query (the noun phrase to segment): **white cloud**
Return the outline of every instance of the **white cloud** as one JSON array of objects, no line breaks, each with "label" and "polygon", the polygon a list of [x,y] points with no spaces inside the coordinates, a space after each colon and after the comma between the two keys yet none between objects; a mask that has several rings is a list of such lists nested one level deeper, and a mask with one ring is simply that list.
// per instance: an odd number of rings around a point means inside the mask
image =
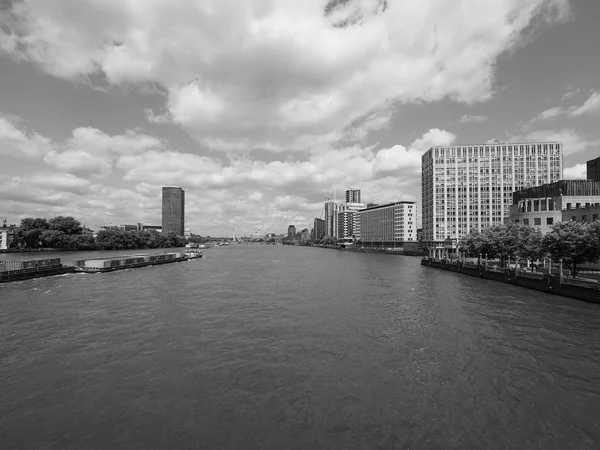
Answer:
[{"label": "white cloud", "polygon": [[521,136],[516,136],[511,139],[512,142],[526,142],[531,141],[535,142],[544,141],[548,141],[559,142],[563,144],[563,151],[564,155],[569,155],[585,151],[586,149],[596,147],[600,145],[600,141],[596,140],[590,140],[583,136],[576,129],[561,129],[559,130],[536,130]]},{"label": "white cloud", "polygon": [[563,114],[566,111],[561,107],[554,107],[546,110],[537,115],[531,122],[542,121],[548,120],[552,118],[557,117]]},{"label": "white cloud", "polygon": [[[172,119],[204,144],[226,150],[261,148],[272,150],[308,148],[345,139],[344,130],[353,123],[354,139],[361,139],[373,129],[385,126],[391,105],[397,102],[427,102],[447,98],[470,104],[489,99],[493,93],[494,67],[498,55],[521,44],[529,29],[566,19],[569,9],[569,0],[497,0],[493,1],[457,0],[451,5],[444,0],[398,2],[369,0],[337,2],[338,7],[325,14],[324,0],[234,1],[203,2],[146,0],[92,1],[68,3],[31,0],[13,4],[10,13],[4,13],[0,49],[16,58],[31,61],[53,76],[86,82],[91,74],[103,73],[109,83],[121,86],[154,86],[167,94],[165,114],[146,113],[149,121],[161,123]],[[354,122],[363,117],[365,125]]]},{"label": "white cloud", "polygon": [[600,115],[600,92],[594,92],[584,103],[584,104],[578,107],[574,107],[570,108],[568,113],[570,117],[576,117],[585,114],[591,114]]},{"label": "white cloud", "polygon": [[465,115],[461,116],[460,121],[462,123],[480,123],[488,120],[488,116],[478,115]]},{"label": "white cloud", "polygon": [[574,166],[563,169],[563,179],[587,179],[587,168],[585,163],[581,163]]},{"label": "white cloud", "polygon": [[579,93],[580,91],[580,89],[576,88],[578,89],[570,89],[561,96],[561,100],[564,101],[569,99],[573,97]]}]

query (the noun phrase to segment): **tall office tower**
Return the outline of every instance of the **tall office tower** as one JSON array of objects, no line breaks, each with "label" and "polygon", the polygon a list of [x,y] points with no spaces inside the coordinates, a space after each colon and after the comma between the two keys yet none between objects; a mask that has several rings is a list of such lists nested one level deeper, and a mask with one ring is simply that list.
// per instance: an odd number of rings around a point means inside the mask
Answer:
[{"label": "tall office tower", "polygon": [[338,226],[338,205],[333,201],[326,201],[324,210],[325,230],[325,236],[337,238]]},{"label": "tall office tower", "polygon": [[288,230],[288,239],[294,239],[296,234],[296,229],[294,225],[289,225]]},{"label": "tall office tower", "polygon": [[172,232],[179,236],[184,236],[185,210],[185,191],[180,187],[176,186],[162,187],[162,234]]},{"label": "tall office tower", "polygon": [[325,235],[325,220],[319,218],[315,218],[314,221],[313,233],[313,237],[316,241],[320,241]]},{"label": "tall office tower", "polygon": [[345,191],[345,202],[348,203],[361,203],[361,193],[360,189],[350,188]]},{"label": "tall office tower", "polygon": [[586,162],[586,166],[587,172],[586,176],[587,180],[600,181],[600,157],[599,157],[592,160],[590,160]]},{"label": "tall office tower", "polygon": [[562,178],[563,165],[562,144],[555,142],[536,142],[534,143],[504,143],[446,147],[442,146],[431,147],[422,157],[422,215],[423,243],[427,246],[438,246],[446,239],[457,239],[472,231],[503,223],[503,218],[510,215],[509,209],[512,202],[512,193],[517,190],[556,181]]}]

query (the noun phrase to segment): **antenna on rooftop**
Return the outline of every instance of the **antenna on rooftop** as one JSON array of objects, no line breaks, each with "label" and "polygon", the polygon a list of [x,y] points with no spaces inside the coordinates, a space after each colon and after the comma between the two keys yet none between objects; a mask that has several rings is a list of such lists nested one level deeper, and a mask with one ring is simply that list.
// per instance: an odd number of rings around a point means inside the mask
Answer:
[{"label": "antenna on rooftop", "polygon": [[494,139],[494,142],[498,144],[505,144],[505,143],[498,140],[499,139]]}]

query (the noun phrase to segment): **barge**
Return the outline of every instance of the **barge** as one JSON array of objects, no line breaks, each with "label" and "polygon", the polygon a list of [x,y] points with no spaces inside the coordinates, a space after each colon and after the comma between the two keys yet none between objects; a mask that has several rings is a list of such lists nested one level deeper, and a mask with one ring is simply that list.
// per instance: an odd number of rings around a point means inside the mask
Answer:
[{"label": "barge", "polygon": [[116,257],[81,260],[75,262],[75,271],[86,273],[100,273],[126,269],[143,267],[155,265],[186,261],[191,258],[189,252],[179,252],[177,253],[168,253],[152,255],[132,255]]},{"label": "barge", "polygon": [[52,259],[17,261],[0,261],[0,283],[25,280],[35,278],[58,275],[75,272],[75,268],[71,266],[66,266],[62,264],[60,258],[52,258]]}]

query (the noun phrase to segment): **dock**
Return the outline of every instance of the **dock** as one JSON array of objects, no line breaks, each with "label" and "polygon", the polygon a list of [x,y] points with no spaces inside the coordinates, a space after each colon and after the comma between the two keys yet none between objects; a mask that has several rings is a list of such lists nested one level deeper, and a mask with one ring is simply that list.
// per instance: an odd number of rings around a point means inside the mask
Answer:
[{"label": "dock", "polygon": [[18,281],[42,277],[58,275],[69,273],[102,273],[106,272],[186,261],[203,257],[202,252],[194,250],[181,252],[150,255],[143,254],[81,260],[75,261],[74,265],[70,264],[63,264],[59,258],[39,260],[17,261],[0,261],[0,283],[14,281]]}]

